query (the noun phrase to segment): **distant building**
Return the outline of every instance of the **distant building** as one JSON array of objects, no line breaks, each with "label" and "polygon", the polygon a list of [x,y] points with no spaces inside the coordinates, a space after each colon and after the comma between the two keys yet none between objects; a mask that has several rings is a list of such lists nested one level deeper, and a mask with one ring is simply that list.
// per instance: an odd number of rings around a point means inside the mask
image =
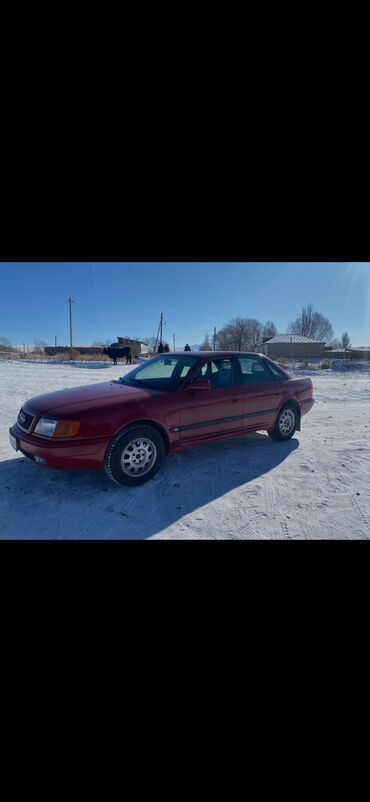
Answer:
[{"label": "distant building", "polygon": [[320,342],[306,337],[302,335],[290,334],[276,334],[273,338],[265,339],[261,346],[262,353],[274,360],[281,358],[287,358],[324,357],[326,354],[324,341]]},{"label": "distant building", "polygon": [[132,339],[119,337],[117,339],[119,344],[123,346],[127,346],[131,347],[132,351],[135,355],[144,355],[149,353],[149,348],[148,344],[141,341],[137,341]]},{"label": "distant building", "polygon": [[[149,353],[149,348],[147,344],[139,341],[118,337],[117,340],[119,345],[131,347],[133,357],[143,355]],[[91,356],[95,355],[98,356],[103,354],[103,346],[85,346],[73,345],[73,350],[77,352],[82,356],[87,355]],[[71,347],[67,346],[46,346],[44,352],[49,356],[56,356],[63,353],[69,353]]]},{"label": "distant building", "polygon": [[328,359],[344,359],[354,361],[370,361],[370,347],[360,346],[360,347],[352,346],[345,350],[341,348],[336,348],[332,349],[329,347],[325,348],[325,353]]},{"label": "distant building", "polygon": [[12,349],[23,353],[28,353],[32,352],[35,347],[35,344],[27,344],[23,343],[16,345],[12,346]]}]

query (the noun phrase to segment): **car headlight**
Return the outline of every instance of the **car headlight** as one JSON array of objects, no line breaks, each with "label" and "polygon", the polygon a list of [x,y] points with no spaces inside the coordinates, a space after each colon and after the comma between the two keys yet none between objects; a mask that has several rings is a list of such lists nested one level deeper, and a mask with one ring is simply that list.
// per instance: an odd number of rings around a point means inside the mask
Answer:
[{"label": "car headlight", "polygon": [[80,428],[80,424],[78,421],[62,420],[57,421],[52,419],[40,418],[35,428],[34,433],[50,437],[72,437],[76,435]]},{"label": "car headlight", "polygon": [[58,421],[44,418],[40,418],[35,428],[34,433],[42,435],[52,437],[56,428]]}]

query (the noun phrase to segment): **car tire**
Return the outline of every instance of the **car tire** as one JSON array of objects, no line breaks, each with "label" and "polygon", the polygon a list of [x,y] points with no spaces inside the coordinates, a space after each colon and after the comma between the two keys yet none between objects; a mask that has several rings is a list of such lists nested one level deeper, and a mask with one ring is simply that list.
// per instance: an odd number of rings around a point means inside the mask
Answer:
[{"label": "car tire", "polygon": [[120,432],[111,442],[107,450],[104,463],[105,472],[112,481],[118,485],[134,486],[142,484],[152,478],[157,472],[164,459],[166,453],[164,441],[160,433],[151,426],[141,425],[133,425]]},{"label": "car tire", "polygon": [[287,441],[292,438],[298,427],[299,422],[297,408],[292,404],[288,403],[278,413],[275,423],[274,428],[267,432],[270,438],[276,441]]}]

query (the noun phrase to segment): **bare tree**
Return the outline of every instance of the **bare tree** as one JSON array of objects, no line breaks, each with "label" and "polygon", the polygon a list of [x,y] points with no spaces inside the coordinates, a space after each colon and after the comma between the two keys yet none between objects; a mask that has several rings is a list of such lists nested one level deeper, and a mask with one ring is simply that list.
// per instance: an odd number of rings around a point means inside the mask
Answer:
[{"label": "bare tree", "polygon": [[273,338],[277,333],[277,329],[273,322],[271,321],[267,321],[263,327],[262,336],[264,338]]},{"label": "bare tree", "polygon": [[113,340],[111,339],[106,339],[108,340],[100,341],[95,341],[91,343],[91,347],[106,347],[110,345]]},{"label": "bare tree", "polygon": [[44,348],[47,347],[47,342],[43,340],[35,340],[34,343],[33,349],[33,353],[37,353],[41,354],[44,353]]},{"label": "bare tree", "polygon": [[231,350],[230,346],[229,333],[226,327],[224,327],[217,332],[216,337],[216,346],[217,350],[225,351],[227,350]]},{"label": "bare tree", "polygon": [[13,347],[12,346],[10,342],[7,338],[2,336],[1,338],[0,336],[0,347],[4,350],[9,350]]},{"label": "bare tree", "polygon": [[342,334],[341,342],[342,346],[345,351],[349,350],[351,347],[351,341],[348,333],[346,332]]},{"label": "bare tree", "polygon": [[263,331],[262,325],[258,320],[254,319],[249,320],[249,350],[253,351],[257,351],[260,347],[262,340],[262,329]]},{"label": "bare tree", "polygon": [[327,346],[334,350],[342,348],[341,347],[341,342],[338,338],[334,337],[331,340],[326,343]]},{"label": "bare tree", "polygon": [[233,340],[233,349],[241,351],[246,347],[246,342],[249,341],[249,330],[248,319],[239,317],[233,318],[229,325],[230,330],[230,334]]},{"label": "bare tree", "polygon": [[143,340],[148,346],[149,350],[149,353],[154,353],[157,342],[157,340],[156,336],[153,336],[149,337],[144,337]]},{"label": "bare tree", "polygon": [[228,322],[216,335],[216,342],[219,350],[253,351],[257,350],[262,340],[262,325],[258,320],[238,317]]},{"label": "bare tree", "polygon": [[297,316],[296,320],[290,323],[288,327],[288,332],[294,334],[300,334],[314,340],[327,342],[332,338],[334,333],[330,321],[321,314],[314,311],[312,305],[308,305],[307,307],[302,307],[301,313]]},{"label": "bare tree", "polygon": [[208,332],[206,332],[204,340],[204,342],[199,346],[199,350],[204,351],[210,351],[212,350],[210,345],[209,340]]},{"label": "bare tree", "polygon": [[239,317],[233,319],[227,324],[217,333],[216,338],[217,345],[219,350],[243,350],[245,341],[247,336],[247,328],[245,324],[245,320]]}]

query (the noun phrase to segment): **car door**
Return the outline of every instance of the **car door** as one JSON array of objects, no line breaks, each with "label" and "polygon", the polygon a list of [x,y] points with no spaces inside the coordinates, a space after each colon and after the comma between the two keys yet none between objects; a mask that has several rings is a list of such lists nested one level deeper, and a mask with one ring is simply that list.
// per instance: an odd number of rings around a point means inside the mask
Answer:
[{"label": "car door", "polygon": [[269,429],[273,427],[278,409],[280,405],[283,393],[282,383],[275,380],[273,373],[263,359],[250,355],[237,357],[240,373],[241,386],[239,390],[243,398],[243,407],[244,425],[246,429]]},{"label": "car door", "polygon": [[204,364],[194,378],[210,381],[210,390],[192,389],[191,384],[181,392],[180,415],[180,437],[182,441],[199,439],[234,431],[243,428],[243,410],[244,402],[241,390],[237,365],[232,357],[225,358],[217,357]]}]

